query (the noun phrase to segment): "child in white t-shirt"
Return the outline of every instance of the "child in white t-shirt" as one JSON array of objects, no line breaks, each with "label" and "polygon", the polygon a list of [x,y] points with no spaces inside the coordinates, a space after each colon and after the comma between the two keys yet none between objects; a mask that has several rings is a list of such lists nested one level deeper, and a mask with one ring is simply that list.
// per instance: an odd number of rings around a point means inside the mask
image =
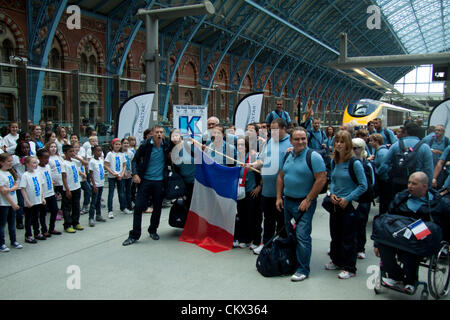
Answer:
[{"label": "child in white t-shirt", "polygon": [[[51,176],[55,192],[56,200],[61,199],[63,193],[62,176],[62,169],[63,159],[61,154],[59,154],[57,144],[54,142],[49,142],[45,145],[45,149],[48,150],[50,156],[49,159],[49,165],[51,169]],[[62,210],[59,210],[59,214],[57,215],[56,220],[57,221],[61,220]]]},{"label": "child in white t-shirt", "polygon": [[[46,240],[46,237],[41,234],[39,228],[39,215],[42,205],[45,205],[45,199],[43,189],[44,183],[41,174],[37,171],[38,165],[38,160],[35,156],[30,156],[25,159],[26,172],[21,177],[19,186],[24,199],[25,229],[25,242],[30,243],[36,243],[36,240]],[[34,239],[32,235],[32,227],[34,232]]]},{"label": "child in white t-shirt", "polygon": [[82,208],[80,214],[84,214],[88,213],[90,201],[92,193],[92,189],[89,183],[87,178],[88,174],[88,162],[86,156],[86,152],[84,148],[81,148],[79,142],[75,142],[72,144],[75,150],[75,156],[73,160],[76,164],[79,171],[82,177],[80,184],[83,191],[83,203]]},{"label": "child in white t-shirt", "polygon": [[89,212],[89,226],[93,227],[95,226],[94,217],[94,210],[96,215],[96,221],[104,222],[106,221],[101,215],[101,200],[104,186],[105,182],[105,176],[104,161],[101,157],[102,153],[102,149],[99,145],[92,147],[92,151],[93,157],[89,163],[89,171],[90,179],[92,186],[92,199]]},{"label": "child in white t-shirt", "polygon": [[[39,215],[41,230],[42,234],[46,237],[51,237],[51,235],[61,235],[61,232],[55,230],[55,223],[58,211],[58,207],[52,180],[51,173],[51,168],[49,164],[49,153],[46,149],[42,148],[37,151],[37,156],[39,160],[39,165],[37,169],[41,175],[44,182],[44,194],[46,205],[41,207],[40,215]],[[48,210],[50,213],[49,227],[47,230],[46,218],[46,214]]]},{"label": "child in white t-shirt", "polygon": [[126,170],[126,165],[124,157],[121,151],[121,144],[120,139],[116,138],[112,140],[112,151],[108,152],[105,159],[104,164],[105,169],[108,173],[108,216],[110,219],[114,218],[113,211],[113,202],[114,192],[117,184],[120,209],[123,213],[132,213],[126,207],[126,202],[124,195],[123,181],[122,180]]},{"label": "child in white t-shirt", "polygon": [[5,243],[5,231],[6,223],[8,223],[8,228],[11,245],[15,248],[19,249],[24,248],[16,240],[16,234],[15,211],[19,209],[17,202],[16,190],[18,189],[18,182],[13,180],[14,178],[9,171],[12,167],[12,156],[7,153],[1,153],[0,156],[0,252],[8,252],[9,250]]},{"label": "child in white t-shirt", "polygon": [[132,179],[132,172],[131,163],[135,154],[130,147],[129,139],[125,138],[121,140],[122,146],[122,151],[125,161],[125,166],[126,170],[123,179],[125,201],[126,208],[131,214],[132,210],[131,191]]},{"label": "child in white t-shirt", "polygon": [[67,233],[74,233],[78,230],[83,230],[84,228],[79,224],[80,210],[81,186],[80,182],[81,178],[75,162],[73,160],[75,153],[73,146],[67,144],[63,146],[64,158],[62,169],[63,192],[62,195],[62,208],[64,219],[64,228]]}]

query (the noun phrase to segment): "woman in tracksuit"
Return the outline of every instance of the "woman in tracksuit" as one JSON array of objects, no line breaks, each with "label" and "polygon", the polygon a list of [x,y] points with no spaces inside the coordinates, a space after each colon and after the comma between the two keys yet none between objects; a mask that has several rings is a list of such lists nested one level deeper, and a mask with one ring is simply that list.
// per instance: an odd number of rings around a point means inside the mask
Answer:
[{"label": "woman in tracksuit", "polygon": [[334,270],[339,269],[344,270],[337,276],[341,279],[347,279],[356,276],[357,244],[357,239],[358,221],[357,212],[352,202],[357,200],[367,189],[367,183],[363,167],[360,161],[353,161],[353,169],[359,184],[354,183],[349,173],[349,168],[350,160],[354,155],[351,135],[347,131],[341,130],[336,134],[333,146],[334,151],[331,175],[330,194],[331,201],[334,206],[334,210],[330,214],[330,226],[331,244],[330,253],[331,261],[324,267],[328,270]]}]

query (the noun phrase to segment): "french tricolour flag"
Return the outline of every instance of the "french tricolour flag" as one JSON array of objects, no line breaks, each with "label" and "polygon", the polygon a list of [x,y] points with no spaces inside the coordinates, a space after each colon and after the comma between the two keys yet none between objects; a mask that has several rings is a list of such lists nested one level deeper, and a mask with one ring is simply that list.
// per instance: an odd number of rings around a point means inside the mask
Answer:
[{"label": "french tricolour flag", "polygon": [[231,249],[233,243],[235,222],[235,218],[237,211],[237,193],[240,171],[240,167],[227,167],[217,164],[203,153],[202,164],[196,164],[196,173],[192,199],[186,222],[182,234],[178,240],[191,243],[215,253]]},{"label": "french tricolour flag", "polygon": [[432,233],[430,231],[424,222],[420,219],[419,219],[409,226],[410,229],[418,240],[420,240],[426,237]]}]

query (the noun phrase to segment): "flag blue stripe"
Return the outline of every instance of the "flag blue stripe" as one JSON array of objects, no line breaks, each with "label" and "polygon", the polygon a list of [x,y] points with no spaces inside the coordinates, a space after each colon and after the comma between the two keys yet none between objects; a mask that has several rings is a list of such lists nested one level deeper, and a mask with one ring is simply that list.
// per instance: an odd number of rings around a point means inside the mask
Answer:
[{"label": "flag blue stripe", "polygon": [[[195,178],[198,182],[207,187],[214,189],[217,194],[225,198],[229,198],[237,201],[237,193],[238,183],[240,172],[240,167],[228,167],[222,166],[214,162],[209,157],[206,164],[203,160],[201,164],[196,164],[196,173]],[[204,155],[205,159],[208,156]]]}]

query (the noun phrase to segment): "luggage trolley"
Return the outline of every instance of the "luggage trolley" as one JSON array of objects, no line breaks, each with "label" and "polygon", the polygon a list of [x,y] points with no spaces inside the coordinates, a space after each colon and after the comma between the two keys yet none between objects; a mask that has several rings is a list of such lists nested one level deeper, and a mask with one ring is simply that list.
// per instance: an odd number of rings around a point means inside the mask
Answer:
[{"label": "luggage trolley", "polygon": [[381,260],[380,263],[380,271],[378,274],[375,285],[374,290],[376,294],[382,293],[382,287],[386,288],[409,295],[414,295],[420,286],[424,286],[421,292],[421,300],[427,300],[430,293],[433,298],[437,300],[447,296],[450,277],[450,264],[449,243],[442,241],[440,250],[430,257],[426,257],[419,263],[419,267],[424,267],[428,268],[428,277],[427,282],[421,281],[416,282],[413,292],[409,293],[405,292],[403,286],[389,286],[382,281],[382,277],[386,275],[382,269]]}]

